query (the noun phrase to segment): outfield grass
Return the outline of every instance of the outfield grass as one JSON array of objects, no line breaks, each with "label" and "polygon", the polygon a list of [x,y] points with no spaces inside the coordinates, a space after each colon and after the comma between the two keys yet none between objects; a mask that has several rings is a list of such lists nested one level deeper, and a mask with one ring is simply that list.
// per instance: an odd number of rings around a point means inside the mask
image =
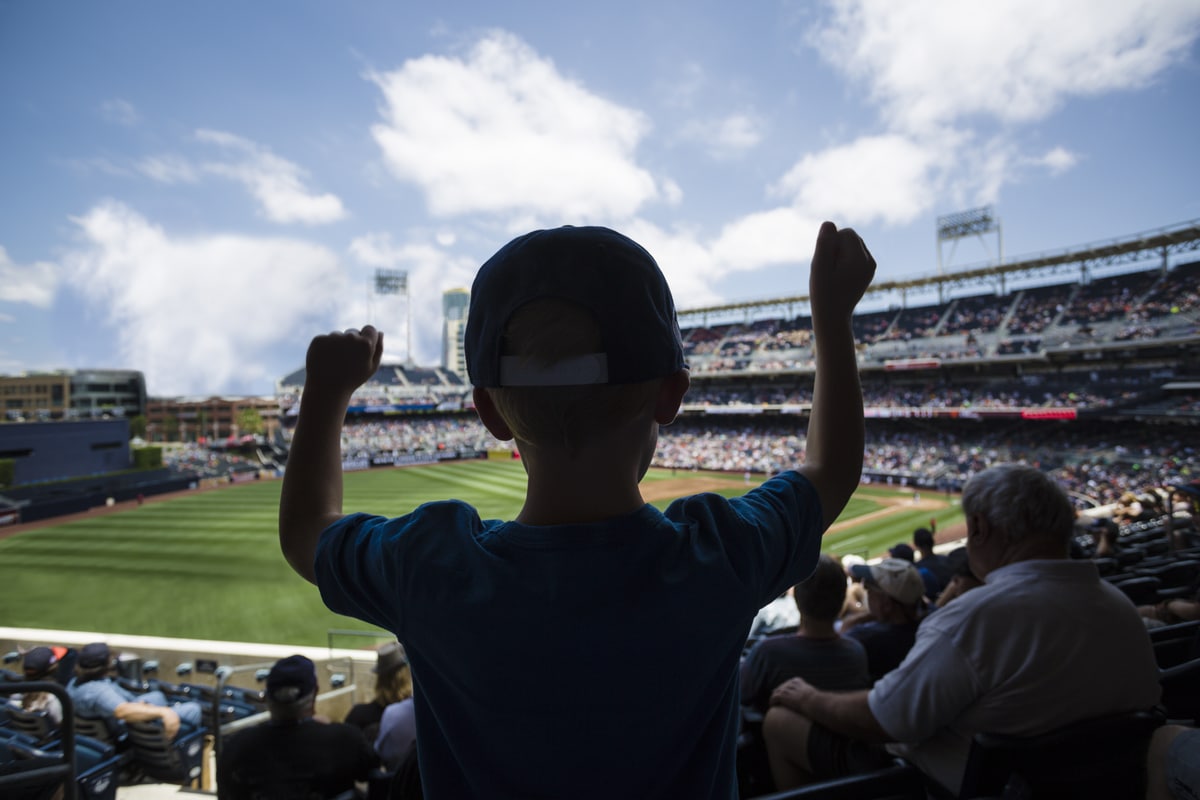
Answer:
[{"label": "outfield grass", "polygon": [[[315,589],[293,573],[279,553],[275,522],[281,482],[264,481],[180,496],[111,513],[32,530],[0,541],[0,625],[270,643],[324,645],[329,628],[370,629],[366,624],[328,612]],[[474,504],[483,518],[511,518],[520,510],[526,477],[516,462],[477,461],[354,473],[346,476],[345,508],[389,515],[403,513],[425,501],[455,497]],[[930,511],[905,509],[826,536],[825,550],[875,556],[897,541],[908,541],[914,528],[929,522]],[[884,508],[884,500],[904,495],[897,490],[865,486],[855,495],[840,519],[849,520]],[[718,492],[731,496],[746,491],[742,476],[723,476],[730,486]],[[956,508],[937,512],[939,525],[948,525],[962,517]],[[668,471],[651,470],[647,482],[676,478]]]}]

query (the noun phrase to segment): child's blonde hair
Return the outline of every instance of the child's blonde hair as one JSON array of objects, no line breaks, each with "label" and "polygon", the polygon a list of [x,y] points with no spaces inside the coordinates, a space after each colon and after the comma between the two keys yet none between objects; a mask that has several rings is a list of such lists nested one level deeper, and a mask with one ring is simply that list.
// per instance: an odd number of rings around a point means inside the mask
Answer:
[{"label": "child's blonde hair", "polygon": [[[622,423],[651,412],[661,379],[639,383],[619,385],[592,384],[572,386],[523,386],[486,389],[499,413],[518,441],[534,448],[557,448],[573,454],[582,447],[609,434]],[[515,356],[538,367],[546,367],[568,358],[605,352],[598,325],[587,310],[571,302],[545,297],[524,305],[512,315],[505,329],[502,351],[505,356]]]}]

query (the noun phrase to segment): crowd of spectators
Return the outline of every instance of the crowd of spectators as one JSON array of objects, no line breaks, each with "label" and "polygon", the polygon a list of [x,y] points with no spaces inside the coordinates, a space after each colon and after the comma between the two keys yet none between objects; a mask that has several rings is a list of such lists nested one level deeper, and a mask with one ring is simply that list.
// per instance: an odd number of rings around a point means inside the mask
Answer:
[{"label": "crowd of spectators", "polygon": [[[1097,279],[1085,284],[1069,283],[1023,289],[1004,296],[980,295],[960,298],[936,305],[891,309],[855,315],[852,322],[864,363],[899,358],[957,360],[1009,355],[1033,355],[1051,346],[1066,346],[1151,339],[1196,330],[1196,326],[1180,325],[1176,316],[1200,309],[1200,293],[1197,289],[1198,265],[1183,265],[1163,276],[1157,269]],[[683,329],[685,350],[694,374],[744,371],[807,369],[812,367],[811,318],[802,316],[790,319],[767,319],[738,324],[708,325]]]}]

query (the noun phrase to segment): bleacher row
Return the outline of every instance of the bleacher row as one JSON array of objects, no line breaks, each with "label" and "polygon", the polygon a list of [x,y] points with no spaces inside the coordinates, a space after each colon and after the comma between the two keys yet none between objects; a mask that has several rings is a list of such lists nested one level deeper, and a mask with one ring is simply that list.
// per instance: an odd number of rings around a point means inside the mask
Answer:
[{"label": "bleacher row", "polygon": [[[889,361],[935,359],[954,364],[979,359],[1019,361],[1064,348],[1082,348],[1148,339],[1159,341],[1194,338],[1200,334],[1200,262],[1178,265],[1166,273],[1154,269],[1101,278],[1082,284],[1074,282],[1022,289],[1003,295],[990,294],[959,297],[935,305],[867,312],[852,318],[862,367],[880,367]],[[813,361],[811,319],[805,316],[768,318],[718,324],[689,324],[687,319],[701,312],[681,312],[685,353],[694,377],[778,374],[794,371],[811,372]],[[421,403],[433,408],[449,402],[460,408],[469,406],[469,388],[462,377],[444,368],[389,364],[381,368],[373,379],[355,393],[353,405],[368,407],[398,402]],[[306,372],[301,368],[279,380],[278,402],[285,413],[296,408]]]},{"label": "bleacher row", "polygon": [[[51,800],[63,786],[65,800],[114,800],[118,787],[146,783],[165,783],[185,786],[198,785],[203,767],[205,738],[219,731],[220,727],[266,712],[263,692],[230,686],[213,687],[189,682],[171,683],[154,678],[122,676],[116,680],[134,694],[161,690],[170,702],[199,701],[205,709],[202,726],[194,730],[181,730],[173,740],[165,735],[160,722],[124,722],[109,718],[91,718],[75,714],[72,700],[65,688],[74,659],[65,657],[54,681],[26,682],[21,674],[5,667],[0,674],[0,743],[0,796],[8,800]],[[57,697],[62,707],[62,724],[56,724],[47,712],[27,710],[9,699],[30,692],[48,692]]]},{"label": "bleacher row", "polygon": [[[896,359],[929,359],[955,360],[1031,356],[1056,348],[1145,339],[1195,337],[1200,330],[1200,264],[1180,265],[1167,274],[1152,270],[1099,279],[1086,284],[1069,283],[1025,289],[1006,295],[974,295],[930,306],[891,309],[856,315],[852,321],[864,366]],[[782,371],[812,367],[811,319],[801,317],[684,328],[685,353],[693,374]]]}]

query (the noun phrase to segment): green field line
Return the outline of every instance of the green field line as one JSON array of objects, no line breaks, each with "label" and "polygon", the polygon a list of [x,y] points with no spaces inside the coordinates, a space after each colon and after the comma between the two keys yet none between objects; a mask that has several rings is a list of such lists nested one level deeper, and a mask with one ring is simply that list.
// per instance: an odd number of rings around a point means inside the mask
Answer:
[{"label": "green field line", "polygon": [[[323,607],[316,589],[291,572],[279,552],[276,526],[280,481],[260,481],[212,491],[180,495],[111,513],[29,531],[0,541],[0,607],[5,625],[275,643],[323,645],[328,628],[374,630],[360,622],[335,615]],[[405,513],[423,503],[455,497],[475,506],[483,518],[512,519],[523,505],[526,477],[520,462],[480,460],[348,473],[345,477],[345,510],[392,516]],[[928,523],[930,512],[904,509],[824,537],[823,550],[879,555],[897,541],[909,541],[914,527]],[[895,487],[861,487],[838,520],[851,520],[884,507],[876,500],[912,495]],[[723,478],[730,484],[717,493],[735,497],[747,490],[742,474],[700,473],[654,469],[647,472],[647,482],[698,476]],[[953,524],[955,514],[949,509],[938,513],[939,523]]]}]

